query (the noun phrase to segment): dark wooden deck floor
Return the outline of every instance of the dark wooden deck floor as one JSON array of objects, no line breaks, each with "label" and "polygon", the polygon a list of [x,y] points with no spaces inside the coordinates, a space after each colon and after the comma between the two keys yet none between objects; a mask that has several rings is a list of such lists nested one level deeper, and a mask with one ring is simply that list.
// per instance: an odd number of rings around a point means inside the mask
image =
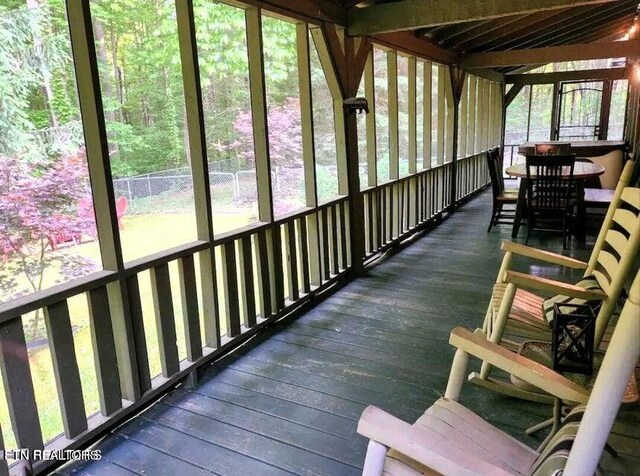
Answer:
[{"label": "dark wooden deck floor", "polygon": [[[408,421],[413,421],[444,392],[453,352],[447,341],[450,328],[460,324],[473,329],[481,324],[501,256],[498,243],[510,235],[508,226],[486,233],[490,197],[485,193],[464,206],[441,226],[373,269],[367,276],[354,281],[291,324],[274,329],[203,372],[203,379],[195,390],[178,389],[120,428],[96,446],[104,452],[102,461],[72,465],[58,470],[63,475],[106,475],[135,474],[158,475],[255,475],[290,474],[317,475],[360,475],[367,443],[355,431],[359,416],[368,403],[376,405]],[[550,416],[550,407],[505,398],[467,384],[461,402],[491,422],[533,446],[540,440],[524,436],[524,428]],[[604,457],[609,474],[640,474],[640,448],[640,416],[636,406],[624,409],[610,442],[624,455],[617,461]],[[529,271],[557,277],[551,268],[537,267]],[[557,249],[561,246],[560,239],[543,244]],[[583,258],[588,252],[575,249],[572,253]]]}]

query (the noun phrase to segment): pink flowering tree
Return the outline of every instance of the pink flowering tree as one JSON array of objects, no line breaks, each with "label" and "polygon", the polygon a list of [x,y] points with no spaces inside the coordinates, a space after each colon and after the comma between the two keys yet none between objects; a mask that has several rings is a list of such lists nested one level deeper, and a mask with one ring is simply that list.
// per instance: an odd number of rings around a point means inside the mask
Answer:
[{"label": "pink flowering tree", "polygon": [[[62,252],[53,252],[52,248],[59,242],[73,240],[87,234],[95,236],[95,222],[92,214],[78,213],[78,201],[91,196],[84,154],[80,153],[72,156],[63,157],[53,162],[30,163],[19,157],[0,157],[0,292],[4,296],[18,296],[25,293],[38,291],[43,288],[45,271],[55,266],[58,271],[56,282],[64,281],[85,274],[96,266],[90,260]],[[28,328],[30,338],[37,338],[42,332],[39,314]],[[28,282],[29,290],[20,289],[17,280]]]},{"label": "pink flowering tree", "polygon": [[[301,166],[302,145],[300,106],[299,99],[294,97],[286,98],[282,105],[268,107],[268,134],[270,158],[272,167],[279,166],[284,167],[296,165]],[[247,111],[238,115],[235,121],[234,126],[239,138],[233,145],[238,151],[239,155],[249,159],[254,159],[254,153],[252,119],[251,111]]]},{"label": "pink flowering tree", "polygon": [[[302,170],[302,137],[300,107],[299,98],[290,97],[285,99],[281,105],[270,105],[267,112],[268,128],[268,140],[272,179],[274,184],[278,184],[280,180],[286,185],[273,193],[279,193],[280,199],[274,201],[274,208],[277,215],[289,212],[300,206],[299,202],[304,196],[304,176]],[[238,139],[230,146],[236,149],[239,156],[244,157],[250,162],[255,162],[254,152],[252,118],[251,111],[247,111],[238,115],[234,124]]]}]

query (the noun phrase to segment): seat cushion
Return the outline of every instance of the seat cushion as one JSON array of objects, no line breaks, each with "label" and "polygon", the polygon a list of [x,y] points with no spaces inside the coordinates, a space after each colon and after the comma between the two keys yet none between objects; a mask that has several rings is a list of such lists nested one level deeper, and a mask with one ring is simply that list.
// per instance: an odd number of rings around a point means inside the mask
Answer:
[{"label": "seat cushion", "polygon": [[587,207],[588,206],[608,207],[613,199],[616,190],[604,189],[586,188],[584,191],[584,201]]},{"label": "seat cushion", "polygon": [[[572,298],[568,296],[560,294],[557,294],[543,301],[542,306],[542,311],[547,321],[551,325],[553,320],[554,308],[555,303],[562,304],[596,305],[599,301],[589,301],[585,299],[577,298]],[[602,290],[602,289],[594,276],[587,276],[580,280],[575,285],[587,290]]]},{"label": "seat cushion", "polygon": [[[539,341],[528,341],[521,344],[518,350],[518,354],[543,365],[549,368],[553,368],[552,355],[552,348],[551,343]],[[594,352],[593,367],[594,371],[592,375],[587,375],[570,372],[562,372],[562,375],[577,384],[590,390],[592,389],[606,352],[600,351]],[[623,403],[633,403],[638,401],[640,397],[636,380],[635,375],[632,375],[623,396]],[[511,376],[511,382],[521,389],[533,392],[543,393],[540,389],[512,375]]]},{"label": "seat cushion", "polygon": [[506,202],[516,203],[518,198],[518,193],[516,192],[511,192],[505,191],[500,195],[496,197],[496,200]]}]

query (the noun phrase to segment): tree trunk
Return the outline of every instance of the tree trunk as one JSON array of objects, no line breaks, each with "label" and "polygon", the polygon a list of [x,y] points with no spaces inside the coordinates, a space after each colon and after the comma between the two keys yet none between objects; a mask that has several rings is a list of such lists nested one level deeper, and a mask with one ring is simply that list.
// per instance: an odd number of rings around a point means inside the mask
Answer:
[{"label": "tree trunk", "polygon": [[112,24],[109,32],[111,48],[111,55],[113,70],[115,81],[116,94],[119,106],[118,110],[116,112],[118,121],[123,123],[123,109],[124,103],[122,79],[122,75],[118,66],[117,57],[118,46],[115,31]]},{"label": "tree trunk", "polygon": [[[51,84],[51,76],[46,59],[42,56],[43,48],[42,32],[39,28],[35,28],[33,32],[34,42],[34,49],[38,64],[43,80],[42,90],[44,97],[46,106],[49,112],[52,127],[58,127],[59,123],[53,106],[53,90]],[[39,0],[26,0],[27,7],[31,10],[40,10],[42,7]]]},{"label": "tree trunk", "polygon": [[[114,98],[111,74],[110,76],[107,59],[107,53],[104,38],[104,31],[102,22],[94,17],[92,20],[96,49],[97,58],[100,65],[100,72],[102,92],[103,96]],[[107,121],[115,121],[115,112],[111,110],[109,111],[105,111],[105,117]],[[96,2],[92,0],[92,4]]]}]

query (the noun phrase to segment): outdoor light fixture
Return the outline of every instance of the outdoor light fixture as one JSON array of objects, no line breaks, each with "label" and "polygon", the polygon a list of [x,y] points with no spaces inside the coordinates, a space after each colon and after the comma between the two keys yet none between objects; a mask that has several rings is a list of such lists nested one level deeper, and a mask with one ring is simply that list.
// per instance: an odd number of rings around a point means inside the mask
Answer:
[{"label": "outdoor light fixture", "polygon": [[351,112],[364,113],[369,114],[368,102],[366,98],[362,97],[352,97],[344,100],[344,107]]},{"label": "outdoor light fixture", "polygon": [[552,341],[553,370],[591,375],[593,370],[595,315],[592,306],[579,304],[556,304],[554,306],[554,313]]}]

